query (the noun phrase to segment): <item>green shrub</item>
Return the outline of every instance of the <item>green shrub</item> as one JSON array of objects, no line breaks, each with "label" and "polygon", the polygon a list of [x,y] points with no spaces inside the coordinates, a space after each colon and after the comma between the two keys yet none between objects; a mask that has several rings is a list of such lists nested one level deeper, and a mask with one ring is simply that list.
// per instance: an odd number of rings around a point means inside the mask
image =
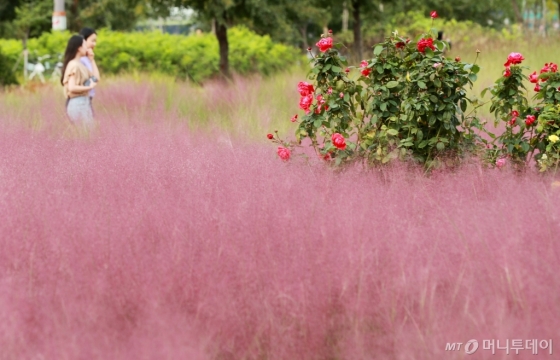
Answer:
[{"label": "green shrub", "polygon": [[[99,38],[96,50],[96,58],[103,73],[112,74],[135,71],[146,72],[156,72],[172,75],[183,79],[188,78],[198,83],[219,73],[219,49],[216,37],[212,34],[181,36],[155,32],[129,33],[115,32],[103,29],[98,32]],[[259,72],[267,75],[287,68],[296,63],[301,58],[297,49],[281,44],[275,43],[267,36],[260,36],[244,27],[235,27],[228,30],[230,54],[229,58],[232,71],[241,74]],[[40,38],[29,40],[28,45],[31,54],[41,55],[62,53],[70,36],[68,32],[44,33]],[[22,49],[21,42],[10,40],[0,40],[0,46],[6,46],[8,57],[14,64]]]},{"label": "green shrub", "polygon": [[3,86],[13,85],[18,83],[15,74],[12,70],[13,66],[11,61],[7,56],[3,54],[1,47],[0,49],[0,87]]}]

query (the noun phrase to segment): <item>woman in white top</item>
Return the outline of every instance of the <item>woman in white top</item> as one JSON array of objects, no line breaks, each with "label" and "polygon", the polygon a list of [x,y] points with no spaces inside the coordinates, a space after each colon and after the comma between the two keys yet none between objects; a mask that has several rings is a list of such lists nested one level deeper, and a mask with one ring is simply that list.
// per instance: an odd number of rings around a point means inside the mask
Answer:
[{"label": "woman in white top", "polygon": [[65,52],[62,73],[61,83],[64,87],[64,92],[67,99],[67,113],[71,121],[76,124],[81,123],[88,125],[93,124],[93,114],[90,104],[89,91],[96,87],[97,82],[91,80],[92,74],[80,61],[81,57],[86,56],[88,48],[83,37],[79,35],[73,35],[69,40]]},{"label": "woman in white top", "polygon": [[[95,59],[94,55],[94,50],[96,46],[97,42],[97,34],[94,29],[85,27],[80,31],[80,35],[84,37],[87,47],[88,47],[87,56],[83,56],[80,60],[86,67],[97,81],[95,82],[99,82],[100,78],[100,74]],[[89,93],[90,100],[91,104],[95,95],[95,89],[91,89]]]}]

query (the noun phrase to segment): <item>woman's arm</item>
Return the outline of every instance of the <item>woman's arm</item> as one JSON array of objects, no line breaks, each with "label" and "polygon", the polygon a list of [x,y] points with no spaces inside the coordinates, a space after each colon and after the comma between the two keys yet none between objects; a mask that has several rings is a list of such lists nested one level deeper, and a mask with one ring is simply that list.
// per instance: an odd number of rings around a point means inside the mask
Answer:
[{"label": "woman's arm", "polygon": [[77,85],[75,80],[75,76],[73,75],[69,77],[68,82],[68,91],[72,93],[79,93],[91,90],[92,89],[98,84],[92,81],[90,85],[88,86]]}]

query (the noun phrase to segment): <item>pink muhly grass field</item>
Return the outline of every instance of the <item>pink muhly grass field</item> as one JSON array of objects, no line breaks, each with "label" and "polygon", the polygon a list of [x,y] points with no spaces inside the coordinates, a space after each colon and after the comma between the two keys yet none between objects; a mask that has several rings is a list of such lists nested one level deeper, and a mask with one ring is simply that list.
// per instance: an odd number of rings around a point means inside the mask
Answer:
[{"label": "pink muhly grass field", "polygon": [[[295,159],[287,163],[279,161],[271,144],[222,131],[193,131],[172,111],[158,117],[165,105],[154,99],[150,109],[138,100],[145,88],[130,89],[130,113],[107,110],[99,115],[100,129],[88,138],[71,137],[54,125],[31,131],[28,126],[15,126],[19,118],[14,108],[2,112],[4,128],[0,136],[0,359],[465,359],[506,359],[505,350],[482,350],[482,339],[553,339],[556,354],[560,351],[560,187],[554,186],[552,177],[465,165],[462,169],[425,176],[400,166],[368,171],[353,168],[338,174],[318,163]],[[44,113],[42,121],[51,125],[65,121],[56,102],[32,103],[28,109]],[[481,346],[474,355],[445,351],[446,342],[464,342],[476,338]],[[522,358],[534,358],[530,350],[521,350]],[[107,103],[113,87],[104,88]],[[540,357],[551,358],[547,351],[539,350]],[[240,119],[233,119],[232,124],[241,128]]]}]

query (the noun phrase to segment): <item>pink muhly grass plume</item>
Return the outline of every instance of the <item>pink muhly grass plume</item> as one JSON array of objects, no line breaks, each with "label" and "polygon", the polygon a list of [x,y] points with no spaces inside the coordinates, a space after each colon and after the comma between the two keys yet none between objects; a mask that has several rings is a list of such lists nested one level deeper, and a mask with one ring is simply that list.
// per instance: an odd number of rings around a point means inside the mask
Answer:
[{"label": "pink muhly grass plume", "polygon": [[[559,339],[560,295],[559,262],[560,188],[551,186],[553,178],[466,166],[454,172],[436,172],[430,177],[398,165],[366,172],[352,167],[336,174],[318,162],[280,162],[267,139],[256,141],[219,131],[196,131],[180,125],[183,118],[176,114],[155,118],[163,101],[147,90],[129,88],[134,96],[120,98],[131,106],[111,113],[120,103],[100,105],[100,130],[84,140],[45,130],[34,132],[11,125],[0,133],[0,244],[0,345],[5,358],[170,359],[326,359],[463,359],[464,352],[445,352],[446,343],[478,339],[482,354],[482,339]],[[152,109],[139,106],[144,93],[153,99]],[[15,115],[8,110],[6,124]],[[49,108],[41,103],[36,110]]]}]

